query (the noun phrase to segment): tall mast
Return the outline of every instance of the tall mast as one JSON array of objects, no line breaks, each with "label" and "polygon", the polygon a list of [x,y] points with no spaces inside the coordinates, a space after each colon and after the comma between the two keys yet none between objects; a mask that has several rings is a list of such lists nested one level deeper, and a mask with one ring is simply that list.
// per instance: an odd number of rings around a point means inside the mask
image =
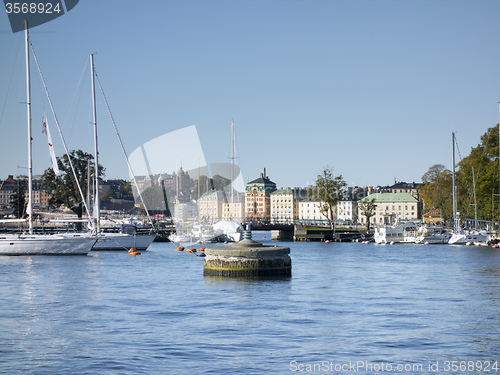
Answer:
[{"label": "tall mast", "polygon": [[452,133],[452,185],[453,193],[452,198],[453,196],[453,221],[454,219],[453,227],[454,233],[458,233],[458,227],[457,206],[456,188],[455,173],[455,135],[453,131]]},{"label": "tall mast", "polygon": [[94,140],[94,170],[95,176],[94,187],[94,212],[96,223],[96,229],[98,233],[100,230],[100,206],[99,187],[98,154],[98,136],[97,132],[96,109],[95,86],[95,76],[94,67],[93,54],[90,54],[91,76],[91,82],[93,118]]},{"label": "tall mast", "polygon": [[234,120],[232,120],[231,127],[231,180],[231,186],[230,184],[231,192],[231,202],[229,216],[230,216],[230,220],[232,220],[232,213],[234,202],[234,185],[233,187],[234,179],[234,170],[235,148],[235,139],[234,124]]},{"label": "tall mast", "polygon": [[27,207],[29,224],[29,233],[32,234],[33,232],[33,224],[32,201],[32,194],[33,196],[32,187],[32,148],[31,109],[31,100],[30,77],[30,69],[29,48],[29,44],[28,21],[26,20],[24,21],[25,33],[25,47],[26,69],[27,109],[27,116],[28,138],[28,203]]}]

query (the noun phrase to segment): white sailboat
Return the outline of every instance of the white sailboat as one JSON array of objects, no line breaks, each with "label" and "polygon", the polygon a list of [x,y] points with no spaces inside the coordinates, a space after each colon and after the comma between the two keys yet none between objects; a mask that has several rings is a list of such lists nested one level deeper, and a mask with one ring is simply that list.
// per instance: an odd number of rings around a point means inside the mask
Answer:
[{"label": "white sailboat", "polygon": [[31,122],[31,100],[30,77],[29,52],[29,39],[28,24],[25,20],[25,43],[26,65],[27,109],[28,137],[28,203],[27,208],[29,228],[28,233],[18,234],[4,234],[0,235],[0,255],[87,255],[97,240],[95,236],[71,234],[56,234],[50,235],[33,233],[32,186],[32,145]]},{"label": "white sailboat", "polygon": [[122,225],[120,232],[101,232],[100,223],[100,209],[99,186],[98,159],[98,147],[97,118],[96,109],[95,86],[95,72],[94,67],[93,54],[90,54],[92,93],[93,119],[94,139],[94,161],[95,165],[94,182],[94,189],[95,193],[94,202],[94,217],[96,229],[98,235],[98,239],[91,250],[127,250],[131,249],[140,250],[146,250],[154,240],[157,234],[137,234],[136,227]]},{"label": "white sailboat", "polygon": [[[452,141],[453,145],[452,150],[452,177],[453,199],[453,219],[454,217],[453,233],[447,244],[458,245],[469,245],[474,244],[479,246],[488,244],[491,240],[492,233],[488,231],[466,230],[460,228],[460,215],[457,211],[456,181],[455,172],[455,133],[452,131]],[[477,221],[477,214],[476,219]]]}]

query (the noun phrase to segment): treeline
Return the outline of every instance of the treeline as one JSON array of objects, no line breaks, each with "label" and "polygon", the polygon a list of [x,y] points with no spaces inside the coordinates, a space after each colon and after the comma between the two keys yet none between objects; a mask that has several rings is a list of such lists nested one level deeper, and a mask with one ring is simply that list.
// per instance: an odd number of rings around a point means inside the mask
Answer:
[{"label": "treeline", "polygon": [[[457,210],[462,220],[475,218],[475,210],[477,210],[477,220],[499,220],[499,208],[500,204],[499,187],[499,136],[498,125],[488,129],[485,134],[481,136],[481,143],[476,147],[471,149],[471,153],[456,164],[455,169],[457,204]],[[424,213],[434,208],[439,208],[442,218],[450,222],[453,218],[453,196],[452,171],[441,164],[435,164],[422,177],[423,186],[420,192],[420,199],[424,206]]]}]

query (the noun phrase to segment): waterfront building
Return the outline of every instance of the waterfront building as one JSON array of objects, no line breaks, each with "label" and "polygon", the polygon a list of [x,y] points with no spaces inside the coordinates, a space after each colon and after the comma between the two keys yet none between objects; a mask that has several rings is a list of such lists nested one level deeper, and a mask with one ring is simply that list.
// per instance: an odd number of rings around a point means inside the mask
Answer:
[{"label": "waterfront building", "polygon": [[256,221],[269,220],[271,215],[271,193],[277,190],[276,184],[269,179],[266,175],[266,171],[264,168],[264,173],[261,173],[260,177],[248,183],[247,182],[245,193],[245,216],[247,220]]},{"label": "waterfront building", "polygon": [[196,204],[192,202],[188,202],[186,203],[178,203],[174,205],[174,220],[177,222],[187,222],[191,221],[192,222],[196,220],[198,216],[198,209]]},{"label": "waterfront building", "polygon": [[222,220],[229,221],[234,221],[242,223],[245,219],[245,212],[244,208],[245,208],[244,204],[245,198],[244,194],[236,191],[234,191],[233,196],[226,194],[226,201],[222,203]]},{"label": "waterfront building", "polygon": [[222,191],[211,190],[203,194],[200,198],[198,202],[198,221],[205,223],[214,223],[220,221],[222,218],[222,211],[224,199]]},{"label": "waterfront building", "polygon": [[307,192],[305,189],[295,188],[289,188],[285,189],[280,189],[271,193],[271,223],[282,224],[294,224],[299,218],[299,202],[307,197]]},{"label": "waterfront building", "polygon": [[[376,208],[376,212],[374,216],[370,218],[371,224],[377,225],[390,225],[394,223],[398,220],[420,220],[421,209],[418,200],[410,193],[375,193],[367,196],[360,201],[375,199]],[[362,224],[366,224],[366,217],[361,212],[360,208],[358,206],[358,221]]]},{"label": "waterfront building", "polygon": [[[320,201],[312,196],[299,202],[299,222],[303,224],[329,224],[326,216],[321,213],[320,208],[325,202]],[[332,219],[329,214],[329,218]]]},{"label": "waterfront building", "polygon": [[356,222],[358,218],[358,202],[351,199],[343,199],[337,203],[336,208],[336,212],[337,220],[341,221],[347,224],[350,224]]},{"label": "waterfront building", "polygon": [[356,187],[348,187],[341,199],[337,204],[335,209],[336,211],[336,220],[345,224],[350,224],[358,222],[358,200],[365,196],[364,188]]}]

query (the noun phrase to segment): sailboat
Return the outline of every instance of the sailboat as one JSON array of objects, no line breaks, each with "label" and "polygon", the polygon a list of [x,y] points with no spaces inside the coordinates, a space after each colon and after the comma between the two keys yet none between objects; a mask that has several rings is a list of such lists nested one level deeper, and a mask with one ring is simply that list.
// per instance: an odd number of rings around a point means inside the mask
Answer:
[{"label": "sailboat", "polygon": [[31,99],[30,76],[29,51],[29,41],[28,22],[25,20],[25,40],[27,103],[28,143],[28,203],[27,208],[29,228],[28,231],[21,234],[4,234],[0,235],[0,255],[87,255],[91,250],[97,239],[95,236],[89,235],[67,234],[33,234],[32,184],[32,145],[31,122]]},{"label": "sailboat", "polygon": [[452,140],[453,144],[452,153],[452,172],[453,204],[453,216],[454,220],[453,227],[453,233],[451,237],[448,242],[448,244],[457,245],[471,245],[469,244],[483,245],[488,244],[491,239],[491,235],[488,231],[464,230],[460,230],[460,223],[459,212],[457,212],[456,180],[455,173],[455,134],[456,133],[452,132]]},{"label": "sailboat", "polygon": [[122,225],[119,232],[102,232],[100,226],[100,209],[99,186],[98,161],[97,120],[96,108],[95,85],[95,75],[93,54],[90,54],[92,93],[93,119],[94,139],[94,160],[95,164],[94,183],[94,189],[95,193],[94,202],[94,217],[96,230],[98,234],[98,239],[91,250],[127,250],[131,249],[140,250],[146,250],[156,237],[156,234],[138,234],[134,225]]}]

